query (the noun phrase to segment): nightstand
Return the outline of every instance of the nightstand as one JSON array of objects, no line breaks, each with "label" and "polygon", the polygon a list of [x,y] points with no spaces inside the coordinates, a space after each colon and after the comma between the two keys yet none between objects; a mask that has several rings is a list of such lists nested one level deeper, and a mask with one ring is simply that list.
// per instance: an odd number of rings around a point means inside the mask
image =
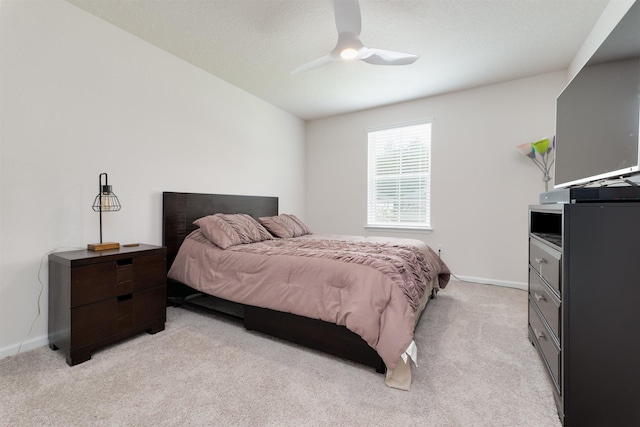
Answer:
[{"label": "nightstand", "polygon": [[49,345],[51,349],[65,351],[67,363],[72,366],[90,359],[93,351],[144,331],[153,334],[164,330],[166,318],[166,247],[139,244],[141,245],[97,252],[82,250],[54,253],[49,255]]}]

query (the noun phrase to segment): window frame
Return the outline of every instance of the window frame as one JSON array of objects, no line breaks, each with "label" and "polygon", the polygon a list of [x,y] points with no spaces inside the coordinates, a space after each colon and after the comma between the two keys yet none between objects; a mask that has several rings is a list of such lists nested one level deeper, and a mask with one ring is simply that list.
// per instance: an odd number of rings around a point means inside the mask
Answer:
[{"label": "window frame", "polygon": [[[365,229],[372,229],[396,231],[417,231],[428,232],[432,231],[431,210],[431,180],[432,158],[432,138],[433,120],[428,119],[421,121],[394,125],[385,127],[366,130],[367,138],[367,220]],[[417,211],[418,220],[414,221],[407,221],[407,217],[413,215],[400,212],[396,212],[392,221],[385,221],[375,214],[375,203],[371,202],[376,192],[385,191],[375,187],[375,183],[385,179],[389,181],[397,180],[397,185],[404,185],[424,193],[420,198],[411,200],[399,194],[392,195],[397,198],[392,202],[397,210],[397,206],[417,203],[418,207],[413,209]],[[396,167],[402,171],[398,173],[377,173],[376,164],[380,156],[375,155],[381,151],[381,144],[390,144],[402,153],[395,159],[391,155],[391,163],[383,163],[384,166]],[[419,152],[411,153],[414,149],[404,149],[398,145],[408,146],[416,136],[416,128],[425,126],[424,134],[419,136],[419,142],[425,146],[419,148]],[[420,172],[403,172],[402,168],[411,169],[417,160],[420,165]],[[379,147],[372,152],[374,143]],[[405,151],[410,152],[413,156],[406,156]],[[410,163],[405,162],[407,158],[412,159]],[[420,156],[427,156],[421,160]]]}]

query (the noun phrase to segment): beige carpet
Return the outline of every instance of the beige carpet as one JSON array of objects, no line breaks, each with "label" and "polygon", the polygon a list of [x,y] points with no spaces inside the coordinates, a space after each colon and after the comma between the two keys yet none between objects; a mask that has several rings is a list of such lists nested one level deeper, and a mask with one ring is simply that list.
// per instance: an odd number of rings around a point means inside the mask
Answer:
[{"label": "beige carpet", "polygon": [[420,365],[414,368],[412,391],[404,392],[385,387],[383,376],[371,369],[244,330],[242,326],[231,321],[177,308],[169,308],[166,330],[156,335],[143,334],[95,353],[90,361],[73,367],[67,366],[62,354],[43,347],[19,355],[9,362],[0,365],[0,425],[5,426],[305,426],[513,426],[560,427],[551,390],[537,356],[526,335],[527,311],[526,291],[458,282],[452,282],[427,308],[416,332]]}]

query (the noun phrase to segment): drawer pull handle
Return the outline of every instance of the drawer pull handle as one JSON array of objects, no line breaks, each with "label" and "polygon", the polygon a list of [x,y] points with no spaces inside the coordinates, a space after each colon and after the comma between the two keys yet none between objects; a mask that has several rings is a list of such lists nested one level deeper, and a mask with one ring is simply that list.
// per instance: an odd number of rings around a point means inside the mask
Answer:
[{"label": "drawer pull handle", "polygon": [[133,294],[131,293],[123,295],[117,297],[117,301],[120,302],[126,301],[132,299]]},{"label": "drawer pull handle", "polygon": [[543,258],[537,258],[536,256],[535,261],[536,263],[541,264],[546,264],[547,262],[547,260]]},{"label": "drawer pull handle", "polygon": [[544,296],[537,293],[534,293],[534,294],[535,299],[539,302],[542,301],[546,301],[545,297]]},{"label": "drawer pull handle", "polygon": [[546,340],[546,336],[541,332],[540,332],[536,329],[534,329],[534,333],[537,339],[539,340],[543,339]]}]

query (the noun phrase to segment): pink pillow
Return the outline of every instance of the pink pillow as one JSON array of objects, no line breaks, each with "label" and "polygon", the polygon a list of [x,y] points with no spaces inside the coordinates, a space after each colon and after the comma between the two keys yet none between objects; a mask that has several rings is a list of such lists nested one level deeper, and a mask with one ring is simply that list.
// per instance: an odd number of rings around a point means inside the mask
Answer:
[{"label": "pink pillow", "polygon": [[286,238],[296,237],[311,233],[307,226],[295,216],[286,214],[281,214],[281,215],[269,217],[260,217],[259,220],[275,237]]},{"label": "pink pillow", "polygon": [[273,238],[269,232],[253,218],[246,214],[216,214],[197,219],[194,224],[198,226],[205,237],[214,244],[223,249],[236,245],[257,242]]},{"label": "pink pillow", "polygon": [[311,230],[309,229],[307,225],[302,222],[299,218],[292,214],[283,214],[293,220],[298,226],[301,233],[300,235],[312,234]]},{"label": "pink pillow", "polygon": [[272,235],[257,221],[249,215],[245,214],[215,214],[222,217],[238,234],[244,243],[251,243],[258,242],[269,239],[273,239]]},{"label": "pink pillow", "polygon": [[199,227],[202,233],[209,241],[222,249],[225,249],[231,246],[242,244],[243,242],[237,232],[223,219],[215,215],[211,215],[197,219],[194,224]]}]

